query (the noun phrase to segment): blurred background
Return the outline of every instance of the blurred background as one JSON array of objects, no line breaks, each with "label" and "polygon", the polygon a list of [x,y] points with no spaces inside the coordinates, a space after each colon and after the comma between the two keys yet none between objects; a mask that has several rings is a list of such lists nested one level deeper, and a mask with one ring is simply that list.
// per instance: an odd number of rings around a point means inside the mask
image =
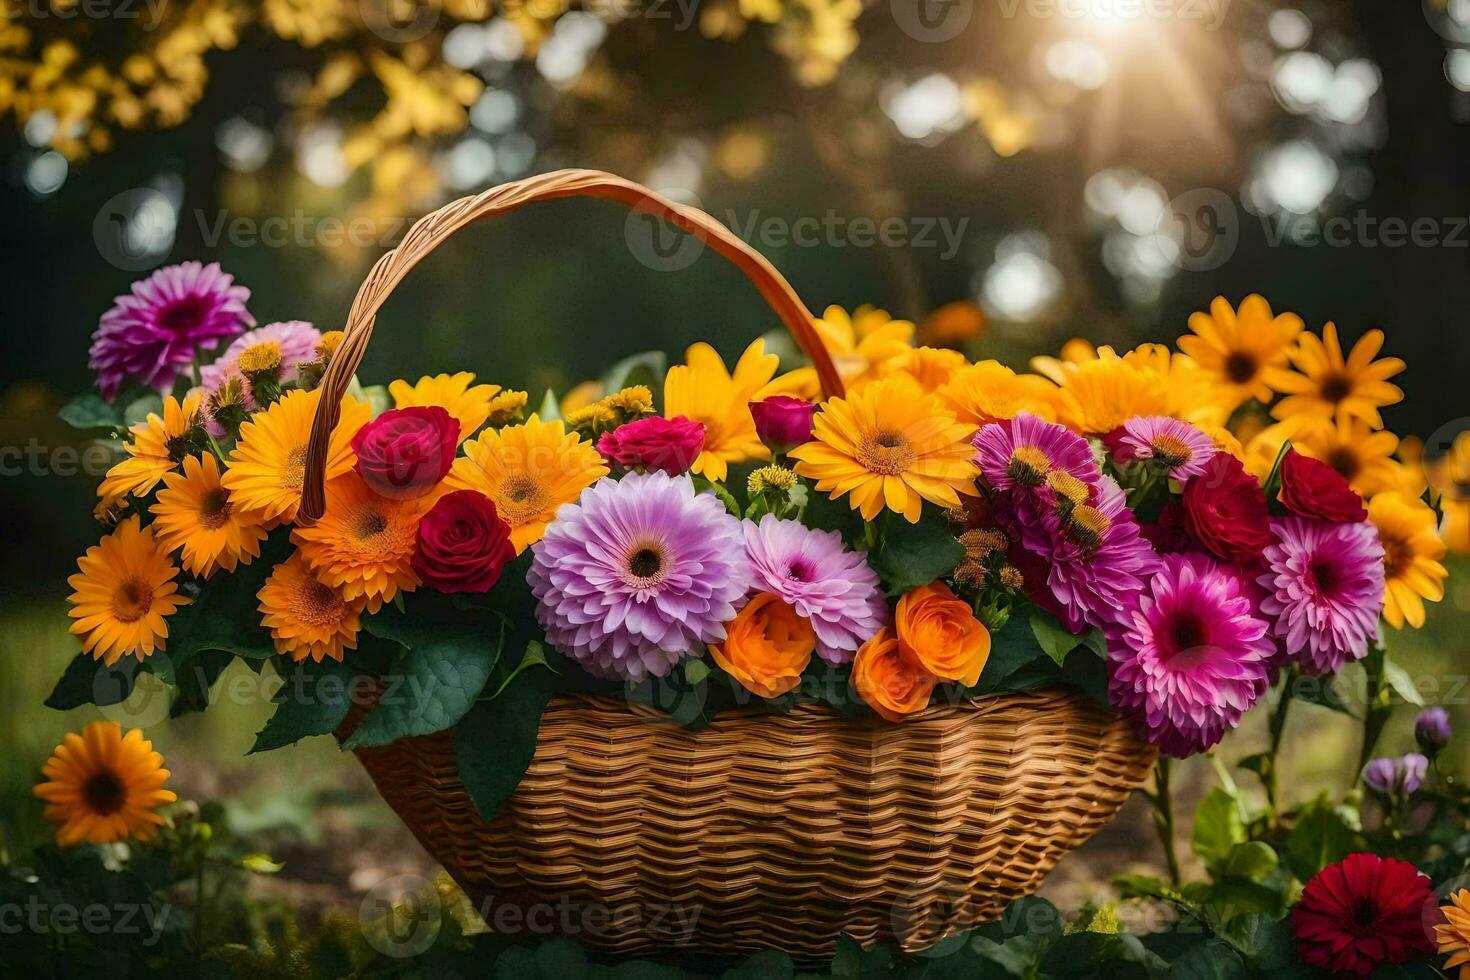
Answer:
[{"label": "blurred background", "polygon": [[[88,339],[113,297],[160,264],[214,260],[252,290],[249,308],[260,323],[297,318],[336,330],[371,263],[437,204],[503,181],[562,167],[605,168],[707,209],[775,262],[813,309],[871,303],[922,325],[921,337],[1020,365],[1076,336],[1123,346],[1176,339],[1191,312],[1256,291],[1316,329],[1333,320],[1349,342],[1371,326],[1386,330],[1386,353],[1406,358],[1405,401],[1385,412],[1389,429],[1441,450],[1470,417],[1470,0],[1276,2],[1245,0],[441,0],[0,0],[0,213],[4,213],[5,287],[0,293],[0,436],[5,546],[0,555],[0,842],[20,852],[43,831],[29,790],[50,747],[80,721],[40,706],[75,647],[65,630],[65,577],[99,532],[89,516],[102,468],[54,412],[89,384]],[[387,306],[361,373],[366,382],[468,368],[509,387],[565,390],[623,355],[709,339],[727,356],[778,325],[749,286],[716,258],[603,202],[559,201],[468,230],[419,269]],[[344,907],[385,874],[433,868],[349,760],[323,739],[256,760],[243,755],[270,709],[245,677],[237,705],[170,723],[145,704],[124,722],[147,720],[184,796],[227,799],[237,828],[262,834],[286,870],[261,885],[303,909]],[[1425,631],[1389,637],[1395,657],[1463,705],[1470,571],[1462,558]],[[1132,805],[1111,829],[1063,862],[1047,890],[1062,900],[1103,890],[1110,875],[1157,861],[1145,807]],[[1292,794],[1346,787],[1352,721],[1303,705],[1289,727]],[[1264,720],[1257,716],[1219,749],[1227,762],[1262,747]],[[1385,750],[1408,748],[1408,710],[1391,726]],[[1201,785],[1212,763],[1199,757],[1182,778]]]}]

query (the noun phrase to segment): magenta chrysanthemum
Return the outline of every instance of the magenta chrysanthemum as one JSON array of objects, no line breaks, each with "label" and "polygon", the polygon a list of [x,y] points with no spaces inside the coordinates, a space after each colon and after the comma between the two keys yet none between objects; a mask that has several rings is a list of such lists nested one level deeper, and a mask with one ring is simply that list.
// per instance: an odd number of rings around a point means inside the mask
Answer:
[{"label": "magenta chrysanthemum", "polygon": [[796,521],[779,519],[768,513],[759,524],[744,522],[745,549],[750,561],[754,591],[774,592],[810,622],[816,635],[816,650],[823,659],[836,666],[849,661],[857,649],[886,623],[887,608],[877,577],[862,554],[846,548],[837,532],[811,529]]},{"label": "magenta chrysanthemum", "polygon": [[1204,555],[1168,555],[1116,627],[1109,629],[1110,699],[1116,707],[1132,715],[1142,734],[1168,756],[1183,757],[1206,750],[1216,744],[1269,687],[1269,666],[1274,650],[1266,623],[1252,615],[1252,600],[1241,590],[1241,580]]},{"label": "magenta chrysanthemum", "polygon": [[217,262],[206,266],[196,261],[163,268],[132,285],[130,294],[117,297],[114,306],[102,316],[90,350],[90,366],[98,372],[98,388],[105,397],[113,399],[129,377],[160,391],[168,390],[201,350],[214,350],[221,340],[235,336],[256,323],[244,306],[251,293],[246,287],[233,284],[233,277],[222,272]]},{"label": "magenta chrysanthemum", "polygon": [[1270,522],[1277,543],[1264,549],[1267,572],[1257,579],[1269,594],[1262,600],[1261,609],[1275,619],[1274,634],[1282,641],[1290,658],[1296,659],[1307,673],[1318,675],[1336,673],[1345,663],[1363,658],[1376,633],[1384,595],[1384,550],[1371,522],[1339,523],[1290,516]]},{"label": "magenta chrysanthemum", "polygon": [[598,676],[636,680],[649,675],[662,676],[682,658],[724,638],[724,624],[733,618],[750,582],[740,523],[713,494],[696,494],[690,479],[655,472],[602,480],[586,490],[576,504],[563,505],[534,551],[528,579],[537,601],[536,615],[550,643]]},{"label": "magenta chrysanthemum", "polygon": [[243,334],[234,340],[219,358],[212,363],[201,368],[201,385],[206,392],[216,391],[221,383],[238,375],[238,361],[241,353],[258,344],[274,341],[279,347],[281,356],[281,380],[288,383],[298,376],[299,366],[317,358],[316,350],[322,335],[312,324],[301,321],[284,321],[267,324]]},{"label": "magenta chrysanthemum", "polygon": [[1034,488],[1042,486],[1049,472],[1060,470],[1085,483],[1095,483],[1101,473],[1086,440],[1062,426],[1048,422],[1028,413],[1022,413],[1013,418],[983,426],[972,439],[977,451],[976,461],[990,486],[999,491],[1008,491],[1017,487]]},{"label": "magenta chrysanthemum", "polygon": [[1142,534],[1120,487],[1110,478],[1100,475],[1095,486],[1089,488],[1091,502],[1073,505],[1068,501],[1057,509],[1040,511],[1037,519],[1015,522],[1006,528],[1037,561],[1032,567],[1045,570],[1046,586],[1055,604],[1043,603],[1054,610],[1070,630],[1079,634],[1089,626],[1105,627],[1114,622],[1144,586],[1144,580],[1157,567],[1159,558]]},{"label": "magenta chrysanthemum", "polygon": [[1121,461],[1153,460],[1163,465],[1171,477],[1182,481],[1204,472],[1205,464],[1219,451],[1207,435],[1188,423],[1166,416],[1137,416],[1124,423],[1114,442],[1114,456]]}]

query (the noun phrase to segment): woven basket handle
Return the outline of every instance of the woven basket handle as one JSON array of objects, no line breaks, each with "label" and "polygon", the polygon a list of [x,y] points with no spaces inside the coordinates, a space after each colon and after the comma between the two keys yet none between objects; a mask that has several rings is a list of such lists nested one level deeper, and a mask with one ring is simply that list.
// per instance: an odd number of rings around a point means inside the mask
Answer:
[{"label": "woven basket handle", "polygon": [[363,356],[381,306],[413,268],[460,229],[476,221],[502,214],[532,202],[581,196],[609,199],[635,210],[650,213],[702,240],[743,272],[779,316],[799,346],[813,362],[823,390],[828,397],[841,397],[844,386],[812,323],[812,315],[790,285],[771,263],[714,218],[695,208],[674,203],[646,187],[608,173],[590,170],[560,170],[501,185],[449,204],[417,221],[397,247],[379,258],[356,295],[344,329],[344,336],[324,376],[308,448],[298,523],[312,523],[325,512],[324,475],[330,433],[338,419],[340,403]]}]

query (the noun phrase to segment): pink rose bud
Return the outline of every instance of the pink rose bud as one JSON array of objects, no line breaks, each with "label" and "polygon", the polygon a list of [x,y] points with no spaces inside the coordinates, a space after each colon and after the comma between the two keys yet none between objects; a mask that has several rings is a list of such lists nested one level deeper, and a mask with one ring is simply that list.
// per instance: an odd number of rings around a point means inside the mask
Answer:
[{"label": "pink rose bud", "polygon": [[625,424],[601,436],[597,448],[603,456],[624,466],[648,471],[659,470],[671,475],[683,474],[689,470],[703,447],[706,432],[704,424],[680,416],[672,419],[650,417]]},{"label": "pink rose bud", "polygon": [[356,469],[371,489],[381,496],[396,499],[410,499],[423,496],[447,476],[455,455],[459,424],[444,408],[436,406],[418,406],[386,411],[358,431],[351,442],[357,456]]},{"label": "pink rose bud", "polygon": [[776,395],[756,402],[750,402],[749,406],[759,438],[769,447],[779,452],[810,441],[815,407],[813,403],[799,398],[782,395]]}]

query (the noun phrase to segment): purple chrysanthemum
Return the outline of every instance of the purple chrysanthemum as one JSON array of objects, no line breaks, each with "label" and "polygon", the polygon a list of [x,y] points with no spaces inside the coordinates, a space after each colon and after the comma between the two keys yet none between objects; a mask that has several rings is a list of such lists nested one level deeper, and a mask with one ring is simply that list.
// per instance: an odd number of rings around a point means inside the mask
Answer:
[{"label": "purple chrysanthemum", "polygon": [[297,377],[299,366],[317,358],[316,349],[322,335],[312,324],[302,321],[282,321],[268,324],[238,336],[214,362],[201,368],[200,374],[202,387],[209,392],[216,391],[221,383],[238,375],[238,361],[241,353],[258,344],[275,341],[281,353],[281,380],[288,383]]},{"label": "purple chrysanthemum", "polygon": [[178,375],[192,362],[199,350],[214,350],[222,339],[231,338],[255,324],[245,305],[251,291],[239,285],[215,263],[206,266],[194,261],[159,269],[145,279],[132,284],[130,294],[116,297],[114,306],[102,316],[90,350],[90,366],[98,372],[98,388],[106,398],[114,398],[128,377],[163,392],[171,388]]},{"label": "purple chrysanthemum", "polygon": [[1087,484],[1095,483],[1101,473],[1087,441],[1064,427],[1023,412],[1015,417],[983,426],[972,439],[977,451],[976,461],[990,486],[998,491],[1009,491],[1018,487],[1035,488],[1042,487],[1049,472],[1060,470]]},{"label": "purple chrysanthemum", "polygon": [[1163,465],[1171,477],[1183,481],[1204,472],[1205,464],[1219,451],[1206,434],[1188,423],[1166,416],[1137,416],[1125,422],[1113,443],[1115,457],[1121,461],[1153,460]]},{"label": "purple chrysanthemum", "polygon": [[1110,478],[1101,475],[1092,490],[1091,502],[1069,506],[1059,511],[1042,511],[1037,520],[1028,520],[1007,528],[1019,541],[1023,549],[1040,560],[1032,567],[1045,569],[1046,586],[1056,604],[1047,603],[1073,632],[1080,633],[1090,626],[1105,627],[1114,622],[1144,586],[1144,579],[1156,569],[1159,558],[1142,534],[1120,487]]},{"label": "purple chrysanthemum", "polygon": [[1208,749],[1221,739],[1269,687],[1269,665],[1274,651],[1266,623],[1253,615],[1251,599],[1242,591],[1240,580],[1204,555],[1170,555],[1163,558],[1146,591],[1139,594],[1116,627],[1109,629],[1110,699],[1115,706],[1133,716],[1142,734],[1168,756],[1183,757]]},{"label": "purple chrysanthemum", "polygon": [[1346,662],[1362,659],[1375,635],[1384,597],[1384,552],[1378,535],[1371,522],[1339,523],[1290,516],[1270,522],[1277,543],[1265,549],[1266,572],[1257,579],[1268,592],[1260,608],[1275,619],[1274,632],[1307,673],[1318,675],[1336,673]]},{"label": "purple chrysanthemum", "polygon": [[629,474],[618,480],[604,479],[584,491],[578,503],[562,505],[542,540],[535,545],[528,580],[537,599],[536,615],[550,643],[597,676],[637,680],[649,675],[662,676],[681,659],[725,637],[724,624],[732,619],[750,581],[739,522],[712,494],[697,494],[688,477],[653,472]]},{"label": "purple chrysanthemum", "polygon": [[877,576],[861,553],[846,549],[838,532],[810,529],[796,521],[779,519],[768,513],[759,524],[744,522],[745,549],[751,565],[754,591],[768,591],[778,595],[810,622],[816,635],[816,652],[829,663],[837,665],[850,661],[854,652],[886,623],[887,609]]}]

